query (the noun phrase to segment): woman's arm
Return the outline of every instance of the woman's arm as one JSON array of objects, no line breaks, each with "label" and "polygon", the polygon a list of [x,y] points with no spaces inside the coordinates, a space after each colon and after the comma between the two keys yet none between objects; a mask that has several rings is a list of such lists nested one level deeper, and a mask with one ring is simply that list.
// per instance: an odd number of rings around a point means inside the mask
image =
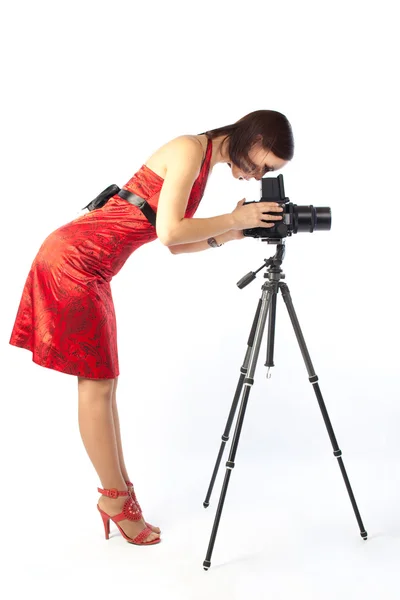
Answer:
[{"label": "woman's arm", "polygon": [[200,171],[202,156],[202,149],[195,140],[183,137],[173,140],[170,144],[166,166],[166,171],[158,202],[156,227],[157,235],[163,245],[167,246],[184,244],[194,242],[200,242],[225,233],[233,228],[234,221],[231,213],[209,218],[184,218],[191,189]]},{"label": "woman's arm", "polygon": [[[201,241],[189,243],[173,245],[168,247],[171,253],[175,254],[197,252],[209,249],[211,247],[206,239]],[[242,231],[236,230],[231,230],[215,237],[218,244],[224,244],[227,242],[237,239],[241,239],[244,237]]]}]

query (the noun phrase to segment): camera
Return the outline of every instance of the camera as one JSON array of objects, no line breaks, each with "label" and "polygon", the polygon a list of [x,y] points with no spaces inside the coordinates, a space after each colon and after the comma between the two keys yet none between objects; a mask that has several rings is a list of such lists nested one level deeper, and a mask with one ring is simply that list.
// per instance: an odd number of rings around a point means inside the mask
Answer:
[{"label": "camera", "polygon": [[[327,231],[331,229],[331,209],[328,207],[318,207],[292,204],[285,196],[283,178],[282,173],[276,177],[261,178],[261,195],[260,202],[276,202],[283,208],[283,212],[279,213],[270,212],[265,214],[277,215],[278,214],[282,215],[282,219],[275,222],[274,226],[266,228],[260,227],[245,229],[243,231],[244,236],[258,238],[271,244],[277,244],[282,239],[295,233],[302,232]],[[244,202],[244,205],[249,204],[256,201]]]}]

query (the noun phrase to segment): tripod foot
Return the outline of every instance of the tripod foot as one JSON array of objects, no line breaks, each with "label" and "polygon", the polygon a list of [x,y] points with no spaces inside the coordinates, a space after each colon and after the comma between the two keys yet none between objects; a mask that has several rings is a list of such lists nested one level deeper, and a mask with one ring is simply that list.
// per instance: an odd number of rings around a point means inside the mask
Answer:
[{"label": "tripod foot", "polygon": [[204,502],[203,503],[204,508],[207,508],[209,506],[209,502],[206,501]]},{"label": "tripod foot", "polygon": [[368,535],[366,531],[362,531],[360,534],[361,536],[364,540],[365,542],[367,539],[367,535]]},{"label": "tripod foot", "polygon": [[211,562],[209,560],[205,560],[203,563],[203,569],[207,571],[211,565]]}]

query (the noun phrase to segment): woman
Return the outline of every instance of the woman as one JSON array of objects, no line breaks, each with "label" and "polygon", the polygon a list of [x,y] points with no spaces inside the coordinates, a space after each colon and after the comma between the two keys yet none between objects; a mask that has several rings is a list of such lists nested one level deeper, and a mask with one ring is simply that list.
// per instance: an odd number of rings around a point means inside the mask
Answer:
[{"label": "woman", "polygon": [[261,110],[249,114],[233,124],[197,135],[184,135],[174,139],[158,149],[125,185],[125,189],[145,199],[157,213],[156,227],[150,224],[138,208],[116,194],[102,207],[82,215],[51,233],[42,244],[33,262],[25,284],[9,344],[31,350],[33,362],[42,366],[77,376],[79,401],[78,418],[83,443],[103,486],[97,507],[103,520],[107,540],[110,519],[115,522],[124,538],[130,543],[148,545],[160,542],[160,529],[145,522],[124,462],[116,400],[116,392],[119,373],[115,316],[110,281],[138,246],[158,238],[173,254],[202,251],[235,239],[243,238],[242,229],[257,227],[272,227],[282,209],[275,203],[253,203],[245,205],[242,199],[231,213],[209,218],[193,219],[213,167],[219,163],[228,163],[234,177],[240,179],[261,178],[266,172],[281,169],[293,157],[293,139],[291,127],[285,116],[275,111]]}]

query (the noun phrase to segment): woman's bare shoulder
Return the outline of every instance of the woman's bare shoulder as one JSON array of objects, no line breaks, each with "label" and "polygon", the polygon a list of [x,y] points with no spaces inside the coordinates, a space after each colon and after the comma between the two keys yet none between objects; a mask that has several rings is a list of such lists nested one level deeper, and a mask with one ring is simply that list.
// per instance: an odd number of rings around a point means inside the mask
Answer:
[{"label": "woman's bare shoulder", "polygon": [[169,141],[160,147],[146,160],[144,164],[164,179],[167,168],[170,162],[175,160],[179,157],[186,157],[190,160],[196,161],[200,165],[204,155],[203,145],[196,135],[181,135]]}]

